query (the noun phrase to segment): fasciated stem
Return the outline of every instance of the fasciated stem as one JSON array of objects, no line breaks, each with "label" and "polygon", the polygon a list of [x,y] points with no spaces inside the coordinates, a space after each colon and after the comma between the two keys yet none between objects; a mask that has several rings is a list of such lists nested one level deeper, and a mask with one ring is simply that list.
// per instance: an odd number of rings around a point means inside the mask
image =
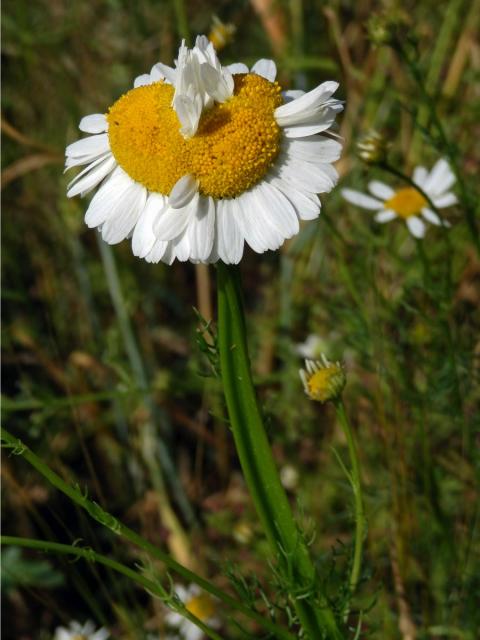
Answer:
[{"label": "fasciated stem", "polygon": [[318,577],[307,547],[297,527],[285,492],[281,484],[258,405],[251,375],[238,267],[219,262],[217,266],[218,282],[218,339],[222,380],[231,427],[237,451],[249,490],[274,556],[286,583],[303,629],[311,640],[339,640],[344,637],[337,624],[335,616],[323,594],[319,593]]}]

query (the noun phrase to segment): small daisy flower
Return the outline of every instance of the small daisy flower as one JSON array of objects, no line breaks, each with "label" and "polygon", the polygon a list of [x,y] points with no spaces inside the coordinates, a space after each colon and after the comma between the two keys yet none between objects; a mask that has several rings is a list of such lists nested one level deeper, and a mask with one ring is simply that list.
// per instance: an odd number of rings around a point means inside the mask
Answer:
[{"label": "small daisy flower", "polygon": [[336,82],[325,82],[309,92],[283,91],[276,81],[276,66],[272,60],[259,60],[250,70],[240,62],[226,67],[220,64],[213,45],[205,36],[199,36],[191,50],[182,43],[174,69],[158,62],[149,73],[135,78],[134,87],[113,104],[106,113],[84,116],[79,125],[80,130],[91,135],[68,146],[66,150],[66,169],[87,165],[69,185],[67,196],[85,195],[99,186],[86,212],[86,225],[100,229],[106,243],[115,244],[131,236],[133,254],[148,261],[171,263],[176,259],[181,261],[238,263],[242,257],[245,242],[258,253],[276,249],[299,231],[299,220],[314,220],[320,213],[319,193],[329,192],[337,182],[338,175],[332,164],[340,157],[341,145],[329,130],[344,105],[332,96],[339,86]]},{"label": "small daisy flower", "polygon": [[[368,188],[372,196],[350,189],[342,189],[342,195],[347,201],[360,207],[376,211],[375,220],[380,223],[386,223],[397,217],[404,219],[411,234],[417,238],[423,238],[426,231],[425,221],[438,226],[449,226],[447,222],[441,220],[437,214],[429,208],[429,204],[423,195],[413,187],[403,187],[395,190],[382,182],[375,180],[368,183]],[[457,200],[456,195],[449,190],[455,182],[455,177],[448,164],[444,159],[439,159],[430,172],[422,166],[416,167],[413,173],[413,180],[429,197],[435,206],[440,209],[456,204]]]},{"label": "small daisy flower", "polygon": [[299,374],[303,384],[306,395],[311,399],[323,403],[328,401],[337,399],[341,394],[346,383],[346,378],[343,366],[340,362],[330,362],[323,353],[320,360],[305,360],[305,369],[300,369]]},{"label": "small daisy flower", "polygon": [[110,635],[109,631],[103,627],[95,631],[95,627],[92,621],[89,620],[83,625],[75,621],[70,622],[68,628],[62,627],[57,628],[54,635],[54,640],[106,640]]},{"label": "small daisy flower", "polygon": [[[175,585],[175,592],[185,606],[186,609],[202,622],[213,628],[218,628],[220,624],[219,620],[215,617],[216,609],[216,603],[213,597],[203,591],[196,585],[193,584],[186,588],[180,585]],[[204,636],[203,631],[190,621],[179,613],[170,610],[166,617],[166,621],[168,625],[177,629],[182,640],[201,640]]]}]

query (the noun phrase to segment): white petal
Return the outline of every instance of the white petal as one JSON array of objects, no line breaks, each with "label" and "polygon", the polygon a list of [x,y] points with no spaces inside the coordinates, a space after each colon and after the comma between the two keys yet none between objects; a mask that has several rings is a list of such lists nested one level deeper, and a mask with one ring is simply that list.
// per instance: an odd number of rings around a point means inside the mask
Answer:
[{"label": "white petal", "polygon": [[440,218],[436,213],[431,210],[427,208],[422,208],[422,214],[425,219],[432,224],[439,226],[449,227],[451,226],[449,222]]},{"label": "white petal", "polygon": [[299,139],[286,139],[284,148],[289,156],[309,161],[315,163],[329,163],[337,161],[341,154],[342,146],[339,142],[323,136],[316,135],[305,138]]},{"label": "white petal", "polygon": [[229,70],[225,68],[216,69],[209,64],[205,63],[200,65],[200,73],[206,92],[217,102],[224,102],[233,95],[234,83],[233,77]]},{"label": "white petal", "polygon": [[345,200],[346,200],[352,204],[359,206],[366,209],[374,210],[378,210],[383,208],[383,202],[355,190],[345,188],[341,190],[341,193]]},{"label": "white petal", "polygon": [[384,210],[379,212],[374,216],[374,220],[379,223],[385,223],[390,221],[396,218],[398,216],[397,215],[394,211],[390,210]]},{"label": "white petal", "polygon": [[268,180],[269,182],[283,193],[293,205],[300,220],[312,220],[317,218],[320,214],[321,204],[317,195],[315,194],[303,192],[301,190],[295,189],[292,185],[274,176]]},{"label": "white petal", "polygon": [[249,69],[248,68],[245,64],[241,63],[234,63],[226,66],[227,69],[229,70],[231,74],[235,75],[236,74],[245,74],[249,73]]},{"label": "white petal", "polygon": [[78,158],[82,156],[99,155],[110,150],[108,135],[104,133],[104,134],[90,136],[86,138],[77,141],[67,146],[66,151],[66,155],[74,158]]},{"label": "white petal", "polygon": [[271,82],[274,82],[277,74],[277,71],[275,63],[273,60],[265,59],[259,59],[254,65],[250,71],[265,78]]},{"label": "white petal", "polygon": [[368,188],[372,195],[382,200],[387,200],[393,197],[395,192],[392,188],[384,183],[379,181],[373,180],[368,183]]},{"label": "white petal", "polygon": [[73,157],[66,156],[65,167],[64,173],[73,167],[92,163],[94,161],[101,161],[112,155],[110,150],[109,150],[101,154],[94,153],[87,155],[71,158]]},{"label": "white petal", "polygon": [[285,241],[279,230],[271,224],[269,211],[264,211],[262,203],[258,196],[258,187],[254,187],[251,191],[243,193],[238,199],[238,222],[240,230],[246,241],[253,250],[258,253],[262,253],[269,249],[275,250]]},{"label": "white petal", "polygon": [[162,81],[166,78],[162,71],[161,67],[158,62],[152,66],[150,73],[150,78],[152,83]]},{"label": "white petal", "polygon": [[156,239],[153,229],[153,223],[167,204],[167,200],[165,196],[157,193],[151,193],[148,197],[145,206],[135,227],[132,239],[132,251],[135,256],[143,258],[151,251],[155,243]]},{"label": "white petal", "polygon": [[166,252],[168,248],[171,243],[170,241],[163,241],[157,239],[149,252],[145,257],[145,260],[150,263],[157,263],[164,258]]},{"label": "white petal", "polygon": [[180,262],[184,262],[188,260],[190,256],[190,245],[188,237],[188,226],[179,237],[172,241],[173,251],[176,257]]},{"label": "white petal", "polygon": [[424,185],[424,190],[430,195],[440,195],[450,188],[455,181],[455,177],[446,160],[442,158],[437,162],[431,171]]},{"label": "white petal", "polygon": [[173,107],[182,126],[180,130],[185,137],[192,137],[196,133],[202,112],[203,104],[201,95],[197,94],[193,96],[183,95],[179,95],[174,98]]},{"label": "white petal", "polygon": [[164,64],[159,62],[159,63],[155,64],[152,70],[152,76],[155,69],[155,73],[154,75],[156,81],[157,75],[162,76],[166,79],[169,84],[175,84],[177,74],[177,70]]},{"label": "white petal", "polygon": [[433,203],[436,207],[441,208],[445,208],[457,204],[458,200],[456,196],[451,192],[432,198]]},{"label": "white petal", "polygon": [[268,219],[273,227],[278,229],[283,239],[288,239],[298,233],[299,229],[299,222],[294,207],[282,192],[267,182],[263,182],[258,184],[256,191],[256,196],[260,202],[260,206],[268,215]]},{"label": "white petal", "polygon": [[169,198],[169,206],[173,208],[178,209],[185,207],[194,197],[198,190],[198,183],[192,175],[188,174],[179,179],[172,189]]},{"label": "white petal", "polygon": [[181,235],[187,226],[192,216],[196,212],[198,204],[199,195],[197,192],[193,198],[184,208],[173,208],[169,206],[163,210],[154,224],[154,232],[157,238],[163,240],[172,240]]},{"label": "white petal", "polygon": [[220,200],[216,202],[216,236],[215,240],[217,247],[218,254],[221,260],[227,264],[236,264],[240,261],[243,254],[244,238],[238,225],[237,206],[236,202],[233,198],[232,200]]},{"label": "white petal", "polygon": [[339,86],[337,82],[329,81],[323,83],[314,89],[295,99],[275,109],[275,118],[277,123],[283,127],[289,127],[299,125],[310,125],[319,124],[323,120],[323,116],[326,110],[342,111],[343,107],[340,101],[330,98]]},{"label": "white petal", "polygon": [[[75,183],[67,192],[67,197],[73,197],[79,194],[83,196],[85,195],[99,184],[116,166],[115,157],[111,156],[101,160],[101,162],[80,179],[76,178]],[[87,169],[92,166],[91,164]]]},{"label": "white petal", "polygon": [[406,219],[406,223],[409,230],[412,235],[417,238],[423,238],[426,231],[426,227],[423,221],[419,217],[415,216],[411,216]]},{"label": "white petal", "polygon": [[189,223],[188,230],[188,237],[190,245],[190,256],[191,260],[196,261],[205,262],[211,253],[214,239],[215,229],[215,203],[211,197],[200,196],[198,209],[192,217]]},{"label": "white petal", "polygon": [[134,81],[134,88],[137,88],[141,86],[146,86],[152,84],[152,80],[151,79],[150,74],[143,74],[138,76],[137,76]]},{"label": "white petal", "polygon": [[110,244],[117,244],[129,236],[138,220],[141,213],[145,205],[147,194],[145,187],[132,181],[130,188],[124,195],[121,201],[117,203],[113,215],[110,216],[102,226],[102,237],[104,241]]},{"label": "white petal", "polygon": [[85,217],[85,223],[91,228],[103,224],[112,214],[115,210],[117,205],[128,191],[133,183],[130,177],[118,166],[102,185],[92,199],[86,212]]},{"label": "white petal", "polygon": [[[111,158],[114,156],[109,152],[96,158],[92,161],[79,173],[67,184],[69,190],[75,183],[92,170],[100,164],[106,160]],[[65,170],[65,173],[68,169],[68,166]]]},{"label": "white petal", "polygon": [[414,169],[413,176],[413,180],[416,184],[422,188],[423,188],[428,176],[428,172],[426,168],[422,166],[419,166]]},{"label": "white petal", "polygon": [[108,123],[105,114],[92,114],[82,118],[79,125],[79,129],[84,132],[92,134],[97,134],[102,133],[108,130]]},{"label": "white petal", "polygon": [[291,102],[293,100],[297,100],[295,99],[299,98],[305,94],[305,91],[301,90],[287,90],[282,92],[282,94],[285,103]]},{"label": "white petal", "polygon": [[281,157],[278,165],[272,173],[276,174],[280,177],[290,182],[298,188],[307,192],[318,193],[329,192],[335,185],[338,179],[338,174],[332,165],[325,163],[321,163],[315,164],[298,159],[292,160],[287,157]]}]

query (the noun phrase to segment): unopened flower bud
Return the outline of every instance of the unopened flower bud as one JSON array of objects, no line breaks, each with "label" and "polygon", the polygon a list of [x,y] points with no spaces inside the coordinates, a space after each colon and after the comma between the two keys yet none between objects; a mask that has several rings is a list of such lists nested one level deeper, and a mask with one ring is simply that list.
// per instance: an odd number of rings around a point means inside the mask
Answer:
[{"label": "unopened flower bud", "polygon": [[333,401],[339,398],[346,383],[346,378],[343,366],[340,362],[331,363],[323,353],[319,361],[305,360],[305,369],[300,369],[299,374],[304,386],[305,392],[310,399],[324,403],[329,401]]},{"label": "unopened flower bud", "polygon": [[362,138],[361,138],[357,144],[357,151],[360,158],[365,162],[369,164],[378,164],[386,160],[387,153],[389,148],[389,145],[381,134],[373,130]]}]

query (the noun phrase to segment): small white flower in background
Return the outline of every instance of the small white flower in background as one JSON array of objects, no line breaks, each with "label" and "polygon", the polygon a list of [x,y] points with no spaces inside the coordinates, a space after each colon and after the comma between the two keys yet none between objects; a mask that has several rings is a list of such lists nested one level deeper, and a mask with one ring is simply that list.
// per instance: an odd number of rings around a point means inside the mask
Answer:
[{"label": "small white flower in background", "polygon": [[66,150],[66,169],[87,165],[69,184],[67,197],[87,194],[99,186],[86,212],[85,223],[98,229],[107,243],[114,244],[131,237],[133,254],[153,263],[161,261],[170,264],[175,261],[238,263],[242,258],[245,242],[257,253],[278,249],[284,241],[298,233],[300,220],[313,220],[319,216],[321,204],[317,194],[330,192],[339,177],[332,164],[339,158],[342,146],[331,129],[344,104],[332,97],[339,84],[328,80],[310,91],[282,91],[276,79],[276,66],[272,60],[259,60],[251,69],[240,63],[222,67],[211,41],[200,35],[191,49],[182,43],[174,68],[157,62],[148,74],[137,77],[133,88],[113,104],[106,114],[95,114],[83,117],[79,125],[80,130],[91,135],[68,146]]},{"label": "small white flower in background", "polygon": [[297,469],[293,466],[288,463],[281,468],[280,473],[280,479],[282,484],[285,489],[292,491],[297,488],[299,479],[299,473]]},{"label": "small white flower in background", "polygon": [[304,343],[300,343],[295,345],[295,351],[304,359],[309,359],[313,360],[318,359],[321,355],[326,349],[327,345],[326,341],[319,336],[315,334],[310,334],[306,339]]},{"label": "small white flower in background", "polygon": [[[219,621],[215,616],[216,610],[216,603],[213,597],[202,590],[198,586],[193,584],[186,588],[181,585],[175,584],[175,592],[184,605],[186,609],[201,621],[210,627],[217,628],[221,625]],[[203,631],[190,621],[179,613],[170,610],[164,619],[169,626],[174,627],[178,630],[179,635],[174,637],[184,640],[201,640],[204,636]]]},{"label": "small white flower in background", "polygon": [[[450,226],[446,221],[442,221],[436,213],[429,208],[429,204],[423,195],[413,187],[403,187],[395,190],[382,182],[375,180],[368,183],[368,188],[372,196],[350,189],[343,189],[341,193],[348,202],[363,208],[376,211],[375,220],[380,223],[385,223],[397,218],[404,219],[411,234],[417,238],[423,238],[426,231],[425,221],[438,226]],[[455,182],[455,177],[448,164],[444,159],[439,159],[430,172],[422,166],[416,167],[413,173],[413,180],[429,197],[435,206],[440,209],[456,204],[457,199],[454,193],[449,190]]]},{"label": "small white flower in background", "polygon": [[70,622],[68,628],[62,627],[58,627],[55,631],[54,640],[105,640],[110,637],[109,631],[103,627],[95,631],[95,626],[92,621],[89,620],[82,625],[75,621]]}]

